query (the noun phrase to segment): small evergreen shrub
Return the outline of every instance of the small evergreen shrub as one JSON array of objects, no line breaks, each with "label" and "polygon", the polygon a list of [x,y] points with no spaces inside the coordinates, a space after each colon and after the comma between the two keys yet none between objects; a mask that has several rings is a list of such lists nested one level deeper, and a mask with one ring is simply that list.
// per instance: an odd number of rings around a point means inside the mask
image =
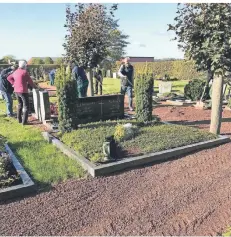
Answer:
[{"label": "small evergreen shrub", "polygon": [[70,132],[72,129],[76,129],[78,125],[77,110],[76,106],[78,99],[77,94],[77,90],[76,81],[72,80],[71,73],[70,69],[66,70],[64,66],[61,66],[61,68],[57,70],[56,77],[57,94],[58,100],[58,110],[59,128],[62,133],[66,132]]},{"label": "small evergreen shrub", "polygon": [[[200,100],[201,97],[204,89],[204,87],[206,84],[206,82],[202,80],[196,79],[192,81],[191,81],[185,86],[184,90],[184,94],[186,99],[189,99],[193,101],[197,101]],[[204,99],[208,99],[210,98],[209,91],[209,86],[207,86],[204,97]]]},{"label": "small evergreen shrub", "polygon": [[137,121],[143,123],[145,123],[152,120],[152,102],[153,82],[153,77],[151,74],[145,73],[147,74],[139,75],[135,81],[135,89],[136,109],[136,113]]}]

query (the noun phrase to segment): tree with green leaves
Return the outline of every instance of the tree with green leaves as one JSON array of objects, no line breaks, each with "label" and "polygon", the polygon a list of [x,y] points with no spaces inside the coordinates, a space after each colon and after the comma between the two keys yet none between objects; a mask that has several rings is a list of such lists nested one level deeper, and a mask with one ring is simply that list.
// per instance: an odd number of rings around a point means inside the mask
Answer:
[{"label": "tree with green leaves", "polygon": [[80,3],[75,5],[75,9],[72,13],[70,6],[67,6],[66,13],[66,22],[65,26],[67,30],[67,34],[65,37],[66,41],[63,46],[66,52],[65,57],[66,61],[70,61],[74,60],[81,66],[90,71],[90,75],[89,82],[91,91],[91,95],[93,95],[92,69],[99,65],[106,59],[112,57],[112,51],[117,52],[119,47],[123,48],[120,52],[123,52],[123,50],[126,45],[126,40],[127,36],[124,36],[118,29],[118,21],[114,19],[114,13],[117,9],[117,4],[113,4],[110,8],[102,4],[94,4],[92,3],[88,4],[84,4]]},{"label": "tree with green leaves", "polygon": [[49,65],[54,63],[51,57],[46,57],[44,60],[44,64]]},{"label": "tree with green leaves", "polygon": [[9,61],[15,61],[16,60],[15,56],[11,55],[5,55],[7,56],[3,56],[1,60],[2,63],[7,64],[8,64]]},{"label": "tree with green leaves", "polygon": [[224,77],[231,69],[231,32],[230,28],[231,22],[231,3],[211,3],[193,4],[178,4],[177,10],[174,24],[170,24],[168,30],[174,31],[176,35],[174,39],[178,41],[178,46],[182,49],[189,60],[194,60],[199,71],[207,71],[214,75],[212,90],[212,106],[210,130],[212,133],[219,134],[220,132],[222,112],[223,86]]},{"label": "tree with green leaves", "polygon": [[40,58],[32,58],[32,60],[30,64],[33,65],[39,65],[44,64],[44,61]]},{"label": "tree with green leaves", "polygon": [[61,58],[57,58],[54,63],[54,64],[59,65],[61,65],[63,62],[63,58],[59,57]]}]

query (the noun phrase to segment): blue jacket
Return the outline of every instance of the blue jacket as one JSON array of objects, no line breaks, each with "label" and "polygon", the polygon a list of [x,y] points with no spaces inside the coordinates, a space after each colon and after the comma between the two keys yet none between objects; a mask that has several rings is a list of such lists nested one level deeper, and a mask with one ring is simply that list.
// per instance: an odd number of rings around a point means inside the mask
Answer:
[{"label": "blue jacket", "polygon": [[54,77],[55,79],[55,76],[56,70],[54,69],[52,69],[49,74],[49,77],[53,79]]}]

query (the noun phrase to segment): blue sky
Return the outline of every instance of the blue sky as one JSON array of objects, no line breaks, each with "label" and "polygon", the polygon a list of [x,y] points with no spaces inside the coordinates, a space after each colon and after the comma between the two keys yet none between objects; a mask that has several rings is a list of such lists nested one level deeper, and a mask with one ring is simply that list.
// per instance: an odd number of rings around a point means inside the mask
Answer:
[{"label": "blue sky", "polygon": [[[55,57],[59,57],[64,51],[62,45],[64,41],[65,31],[63,26],[65,22],[65,4],[40,4],[36,3],[12,4],[7,4],[1,3],[0,6],[1,11],[0,16],[0,27],[1,31],[0,44],[0,57],[10,54],[14,55],[18,58],[23,58],[28,60],[31,57],[44,57],[48,56]],[[126,4],[120,4],[115,17],[119,19],[120,29],[130,36],[129,40],[131,43],[127,48],[127,55],[132,56],[152,56],[156,58],[166,58],[168,57],[183,58],[183,53],[178,50],[176,42],[169,40],[174,37],[173,33],[167,32],[167,24],[172,23],[175,16],[177,3],[165,3],[161,4],[153,3],[146,4],[136,3],[130,3]]]}]

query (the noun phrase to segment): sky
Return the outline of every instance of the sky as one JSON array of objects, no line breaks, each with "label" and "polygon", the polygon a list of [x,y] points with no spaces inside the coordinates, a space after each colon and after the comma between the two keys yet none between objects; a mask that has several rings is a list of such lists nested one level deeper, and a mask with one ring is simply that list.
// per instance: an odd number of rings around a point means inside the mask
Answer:
[{"label": "sky", "polygon": [[[63,26],[65,22],[65,12],[66,4],[56,3],[47,4],[31,3],[12,4],[0,3],[0,58],[6,55],[13,55],[20,59],[24,59],[28,60],[32,57],[60,57],[64,52],[63,46],[65,34],[65,29]],[[173,23],[177,5],[176,3],[129,3],[119,4],[118,9],[115,15],[119,22],[120,28],[125,34],[129,35],[129,40],[130,44],[126,50],[126,56],[136,56],[160,58],[183,58],[183,52],[178,50],[176,41],[170,41],[174,36],[172,32],[167,32],[167,24]]]}]

